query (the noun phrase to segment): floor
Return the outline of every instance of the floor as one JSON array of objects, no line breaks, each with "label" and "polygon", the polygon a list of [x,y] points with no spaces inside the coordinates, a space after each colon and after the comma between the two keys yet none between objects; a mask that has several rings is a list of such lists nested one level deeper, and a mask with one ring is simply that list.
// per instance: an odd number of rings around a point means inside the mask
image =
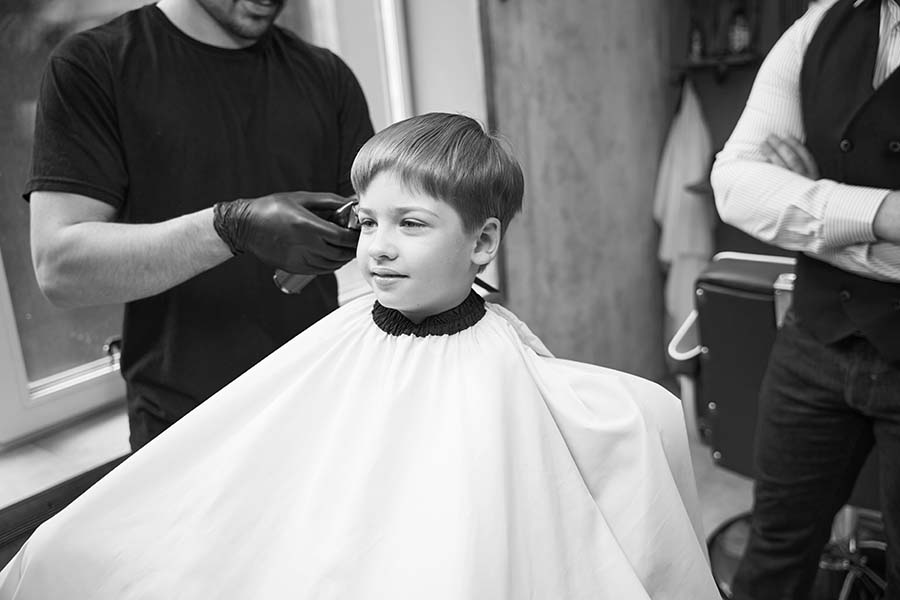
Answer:
[{"label": "floor", "polygon": [[96,412],[64,428],[16,445],[0,449],[0,509],[125,454],[129,452],[127,415],[123,404]]},{"label": "floor", "polygon": [[704,530],[708,535],[723,522],[740,513],[748,511],[752,505],[752,480],[720,468],[713,462],[710,448],[692,440],[691,450],[701,507]]},{"label": "floor", "polygon": [[[0,451],[0,509],[73,476],[125,454],[129,451],[127,419],[123,407],[117,406],[95,414],[62,430],[29,442]],[[720,468],[713,463],[710,449],[694,437],[691,441],[691,449],[700,500],[705,531],[709,533],[723,521],[750,508],[752,481]]]}]

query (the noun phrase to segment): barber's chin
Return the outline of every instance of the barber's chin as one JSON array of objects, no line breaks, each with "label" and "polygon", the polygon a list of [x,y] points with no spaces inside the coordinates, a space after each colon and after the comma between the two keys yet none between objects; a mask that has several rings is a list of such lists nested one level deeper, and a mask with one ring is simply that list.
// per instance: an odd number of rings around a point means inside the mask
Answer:
[{"label": "barber's chin", "polygon": [[264,35],[273,25],[282,7],[280,2],[265,3],[248,0],[243,0],[240,5],[240,11],[236,16],[233,32],[248,41],[255,41]]}]

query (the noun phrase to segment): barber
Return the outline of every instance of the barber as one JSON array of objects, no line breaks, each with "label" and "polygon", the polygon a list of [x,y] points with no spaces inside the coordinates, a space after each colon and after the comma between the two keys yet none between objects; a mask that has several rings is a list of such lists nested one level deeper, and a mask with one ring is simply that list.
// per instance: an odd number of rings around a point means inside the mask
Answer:
[{"label": "barber", "polygon": [[[337,286],[333,272],[354,256],[358,234],[327,221],[327,216],[354,194],[348,175],[356,151],[373,133],[364,94],[350,69],[332,52],[310,45],[274,23],[285,0],[160,0],[66,39],[52,54],[42,80],[38,102],[32,172],[24,193],[30,201],[33,262],[40,287],[55,305],[71,307],[125,302],[121,366],[126,385],[131,447],[137,450],[251,366],[337,306]],[[271,281],[276,267],[294,273],[319,275],[298,295],[283,295]]]}]

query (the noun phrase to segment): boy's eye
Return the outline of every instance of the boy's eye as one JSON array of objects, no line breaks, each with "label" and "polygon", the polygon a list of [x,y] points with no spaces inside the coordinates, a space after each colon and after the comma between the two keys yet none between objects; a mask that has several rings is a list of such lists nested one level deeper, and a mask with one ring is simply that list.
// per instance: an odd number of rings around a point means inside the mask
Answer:
[{"label": "boy's eye", "polygon": [[375,226],[375,220],[368,218],[359,218],[359,225],[361,229],[367,229]]},{"label": "boy's eye", "polygon": [[425,227],[424,223],[415,220],[409,219],[404,219],[400,222],[401,227],[410,228],[416,228]]}]

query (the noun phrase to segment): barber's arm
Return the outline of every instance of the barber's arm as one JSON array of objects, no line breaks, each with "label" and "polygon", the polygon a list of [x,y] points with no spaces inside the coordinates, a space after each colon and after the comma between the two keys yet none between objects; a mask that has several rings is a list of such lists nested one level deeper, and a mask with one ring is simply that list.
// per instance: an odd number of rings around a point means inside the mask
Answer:
[{"label": "barber's arm", "polygon": [[56,192],[32,192],[31,197],[31,238],[33,262],[39,285],[50,301],[59,306],[68,307],[125,302],[157,294],[223,262],[236,253],[250,253],[272,266],[297,273],[317,274],[334,271],[354,256],[358,234],[326,221],[313,213],[335,211],[346,200],[334,194],[302,192],[283,193],[251,200],[238,200],[220,205],[219,232],[214,222],[214,209],[210,208],[155,224],[125,224],[115,222],[116,212],[111,205],[85,196]]},{"label": "barber's arm", "polygon": [[803,148],[805,137],[801,109],[799,83],[804,53],[827,6],[814,6],[779,39],[761,66],[744,110],[730,138],[716,159],[711,177],[718,210],[723,220],[762,240],[786,249],[807,252],[844,269],[885,278],[877,261],[869,261],[871,246],[895,243],[900,236],[895,197],[886,189],[846,185],[819,177],[817,170],[802,167],[804,162],[798,152],[793,165],[771,159],[778,154],[771,145],[791,142]]},{"label": "barber's arm", "polygon": [[900,191],[895,191],[890,192],[885,198],[875,216],[873,223],[873,231],[878,239],[895,244],[900,244]]},{"label": "barber's arm", "polygon": [[[813,180],[819,180],[818,168],[812,156],[799,140],[792,137],[784,138],[774,135],[769,135],[760,149],[769,163]],[[872,225],[873,232],[878,240],[900,244],[900,191],[891,191],[885,196],[874,217]]]}]

